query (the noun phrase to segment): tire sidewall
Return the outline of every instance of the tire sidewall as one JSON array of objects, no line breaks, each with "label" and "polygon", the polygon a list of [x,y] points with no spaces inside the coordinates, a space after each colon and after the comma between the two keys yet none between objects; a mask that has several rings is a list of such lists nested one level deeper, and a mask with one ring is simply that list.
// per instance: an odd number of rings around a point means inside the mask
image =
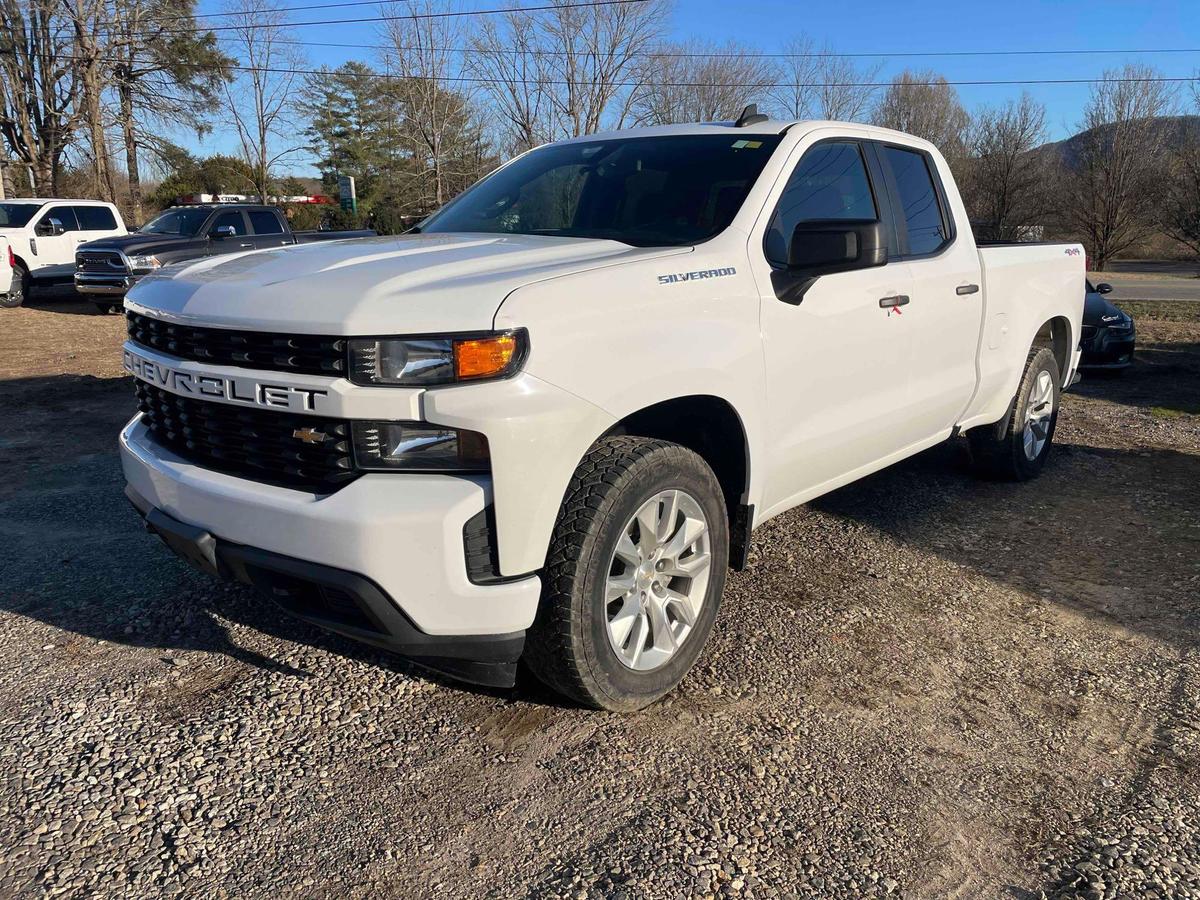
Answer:
[{"label": "tire sidewall", "polygon": [[[728,534],[727,511],[715,476],[699,458],[681,448],[670,448],[635,464],[612,503],[602,512],[603,521],[582,560],[582,589],[576,598],[582,657],[611,702],[604,705],[614,708],[639,708],[671,690],[689,671],[701,653],[711,631],[723,592],[728,561]],[[690,634],[668,663],[652,671],[640,672],[627,668],[608,642],[605,592],[610,564],[622,529],[641,505],[658,493],[673,489],[685,491],[702,506],[710,532],[711,573],[704,602]]]},{"label": "tire sidewall", "polygon": [[[1060,373],[1057,363],[1051,351],[1044,349],[1033,355],[1025,373],[1014,412],[1013,427],[1011,437],[1016,464],[1023,478],[1035,477],[1045,465],[1051,451],[1061,402]],[[1041,371],[1050,373],[1053,387],[1053,411],[1051,415],[1045,444],[1035,459],[1030,460],[1025,453],[1023,440],[1024,436],[1025,414],[1029,399]]]}]

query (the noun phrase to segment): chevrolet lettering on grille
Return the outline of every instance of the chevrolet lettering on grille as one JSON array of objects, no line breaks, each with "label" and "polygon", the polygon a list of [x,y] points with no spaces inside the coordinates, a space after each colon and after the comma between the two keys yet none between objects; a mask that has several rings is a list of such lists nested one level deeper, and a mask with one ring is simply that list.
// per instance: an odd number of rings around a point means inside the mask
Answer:
[{"label": "chevrolet lettering on grille", "polygon": [[212,374],[184,371],[160,362],[142,357],[127,349],[123,349],[123,368],[138,379],[175,394],[238,404],[299,412],[316,410],[317,399],[328,396],[328,391],[287,385],[264,383],[251,378],[235,378]]}]

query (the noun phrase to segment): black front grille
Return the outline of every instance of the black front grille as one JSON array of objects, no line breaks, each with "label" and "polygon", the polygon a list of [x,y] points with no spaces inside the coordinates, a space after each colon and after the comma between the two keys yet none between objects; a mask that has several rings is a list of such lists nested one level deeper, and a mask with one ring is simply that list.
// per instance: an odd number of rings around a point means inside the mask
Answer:
[{"label": "black front grille", "polygon": [[[357,477],[352,458],[347,421],[246,408],[177,396],[138,380],[135,384],[138,405],[145,423],[156,440],[189,461],[216,471],[250,477],[257,481],[300,488],[318,493],[330,493]],[[321,435],[325,438],[306,443],[294,433],[300,431],[314,439]]]},{"label": "black front grille", "polygon": [[293,335],[186,326],[158,320],[132,312],[127,312],[127,328],[130,339],[138,344],[179,358],[201,362],[266,370],[333,376],[344,376],[346,369],[346,338],[306,335]]},{"label": "black front grille", "polygon": [[76,253],[76,267],[78,271],[99,274],[125,274],[129,271],[120,253],[114,250],[82,250]]}]

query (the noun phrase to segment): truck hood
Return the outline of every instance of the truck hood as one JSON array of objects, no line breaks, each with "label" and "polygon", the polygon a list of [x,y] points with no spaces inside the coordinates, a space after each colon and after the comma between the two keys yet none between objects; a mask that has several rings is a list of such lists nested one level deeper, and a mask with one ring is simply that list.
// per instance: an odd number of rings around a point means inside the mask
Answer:
[{"label": "truck hood", "polygon": [[165,268],[138,283],[127,296],[127,306],[156,317],[189,324],[263,331],[340,335],[409,334],[491,329],[497,309],[511,291],[522,285],[597,266],[690,252],[690,248],[636,248],[614,241],[520,235],[470,234],[415,235],[314,243],[215,258]]},{"label": "truck hood", "polygon": [[124,236],[107,237],[79,245],[76,250],[117,249],[129,255],[144,255],[184,248],[191,244],[201,244],[205,239],[192,236],[132,233]]}]

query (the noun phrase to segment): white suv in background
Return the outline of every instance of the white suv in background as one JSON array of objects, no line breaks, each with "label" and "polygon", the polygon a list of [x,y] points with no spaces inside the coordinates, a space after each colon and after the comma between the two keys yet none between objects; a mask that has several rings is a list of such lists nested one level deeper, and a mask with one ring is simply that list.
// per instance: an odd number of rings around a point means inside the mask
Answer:
[{"label": "white suv in background", "polygon": [[0,202],[0,236],[6,239],[13,254],[12,285],[0,298],[0,306],[12,308],[22,305],[33,287],[72,282],[75,270],[75,249],[78,244],[103,238],[127,234],[127,230],[119,211],[113,204],[98,201],[80,200],[23,198]]}]

